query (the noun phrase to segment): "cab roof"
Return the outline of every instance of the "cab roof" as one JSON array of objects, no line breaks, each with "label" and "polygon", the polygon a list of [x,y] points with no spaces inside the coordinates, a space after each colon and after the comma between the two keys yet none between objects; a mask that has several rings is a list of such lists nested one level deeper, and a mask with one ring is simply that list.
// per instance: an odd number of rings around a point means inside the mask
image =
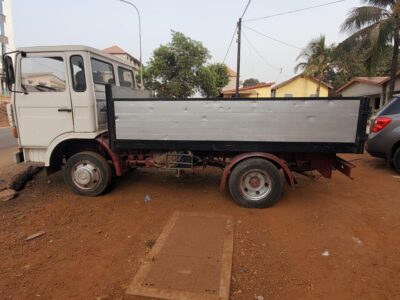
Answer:
[{"label": "cab roof", "polygon": [[69,52],[67,51],[73,52],[75,51],[88,52],[101,56],[114,61],[120,64],[122,64],[128,67],[133,69],[133,66],[130,65],[125,61],[113,55],[107,53],[98,49],[92,47],[80,45],[61,45],[57,46],[45,46],[25,47],[21,47],[16,50],[30,53],[35,52],[33,53],[48,52]]}]

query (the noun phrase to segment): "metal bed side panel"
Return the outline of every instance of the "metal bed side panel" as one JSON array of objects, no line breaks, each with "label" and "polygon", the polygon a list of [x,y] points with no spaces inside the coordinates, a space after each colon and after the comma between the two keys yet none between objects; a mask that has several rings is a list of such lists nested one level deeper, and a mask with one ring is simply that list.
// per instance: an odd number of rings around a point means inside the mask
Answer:
[{"label": "metal bed side panel", "polygon": [[337,100],[333,99],[321,100],[256,100],[177,100],[173,101],[169,100],[146,101],[145,99],[119,100],[114,98],[115,122],[115,132],[117,140],[179,141],[227,141],[250,142],[295,142],[318,143],[356,143],[360,104],[361,99]]}]

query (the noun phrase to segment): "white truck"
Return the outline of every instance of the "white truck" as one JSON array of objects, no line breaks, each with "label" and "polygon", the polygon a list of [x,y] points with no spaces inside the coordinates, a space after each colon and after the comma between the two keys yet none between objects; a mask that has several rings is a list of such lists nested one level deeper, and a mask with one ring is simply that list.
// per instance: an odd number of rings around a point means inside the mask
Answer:
[{"label": "white truck", "polygon": [[76,193],[87,196],[96,196],[106,191],[114,174],[121,177],[129,168],[150,167],[170,169],[178,172],[198,167],[213,166],[223,169],[220,187],[222,191],[227,184],[232,197],[241,206],[258,208],[271,206],[277,202],[283,190],[282,175],[290,186],[294,187],[296,182],[293,172],[303,173],[315,170],[330,179],[333,170],[338,170],[350,177],[353,165],[336,156],[337,153],[363,153],[369,108],[367,100],[358,98],[286,98],[228,99],[168,99],[152,98],[151,93],[138,87],[132,67],[122,60],[92,48],[81,46],[58,46],[22,48],[15,52],[4,56],[5,75],[12,94],[12,103],[9,109],[9,119],[19,143],[20,151],[16,156],[19,162],[33,162],[44,166],[50,171],[63,170],[64,182]]}]

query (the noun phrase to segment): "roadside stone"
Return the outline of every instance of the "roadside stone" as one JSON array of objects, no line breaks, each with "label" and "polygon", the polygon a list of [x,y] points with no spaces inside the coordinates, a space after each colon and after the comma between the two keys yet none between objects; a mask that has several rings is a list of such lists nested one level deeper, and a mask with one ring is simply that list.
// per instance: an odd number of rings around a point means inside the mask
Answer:
[{"label": "roadside stone", "polygon": [[6,202],[13,199],[17,196],[18,193],[15,190],[11,189],[7,189],[0,192],[0,201],[5,202]]},{"label": "roadside stone", "polygon": [[320,254],[325,257],[329,257],[330,256],[330,252],[327,250],[326,250],[322,253]]},{"label": "roadside stone", "polygon": [[40,231],[36,233],[31,235],[26,238],[26,241],[29,241],[37,238],[42,236],[47,232],[43,231]]}]

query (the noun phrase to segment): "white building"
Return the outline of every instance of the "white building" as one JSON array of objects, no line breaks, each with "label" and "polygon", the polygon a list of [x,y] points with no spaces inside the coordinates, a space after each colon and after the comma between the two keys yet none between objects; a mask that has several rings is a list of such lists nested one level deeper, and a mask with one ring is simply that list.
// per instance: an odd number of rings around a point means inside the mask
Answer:
[{"label": "white building", "polygon": [[[8,52],[15,50],[12,15],[11,0],[0,0],[0,31],[1,55]],[[3,77],[0,78],[1,82],[2,94],[7,96],[8,92]],[[0,74],[3,74],[3,70],[2,59],[0,59]]]},{"label": "white building", "polygon": [[[337,90],[337,93],[344,97],[365,97],[369,98],[370,103],[370,107],[374,113],[375,112],[382,108],[388,101],[387,97],[389,88],[390,76],[385,76],[381,77],[356,77]],[[398,94],[400,91],[400,72],[398,72],[396,81],[395,86],[395,94]]]}]

